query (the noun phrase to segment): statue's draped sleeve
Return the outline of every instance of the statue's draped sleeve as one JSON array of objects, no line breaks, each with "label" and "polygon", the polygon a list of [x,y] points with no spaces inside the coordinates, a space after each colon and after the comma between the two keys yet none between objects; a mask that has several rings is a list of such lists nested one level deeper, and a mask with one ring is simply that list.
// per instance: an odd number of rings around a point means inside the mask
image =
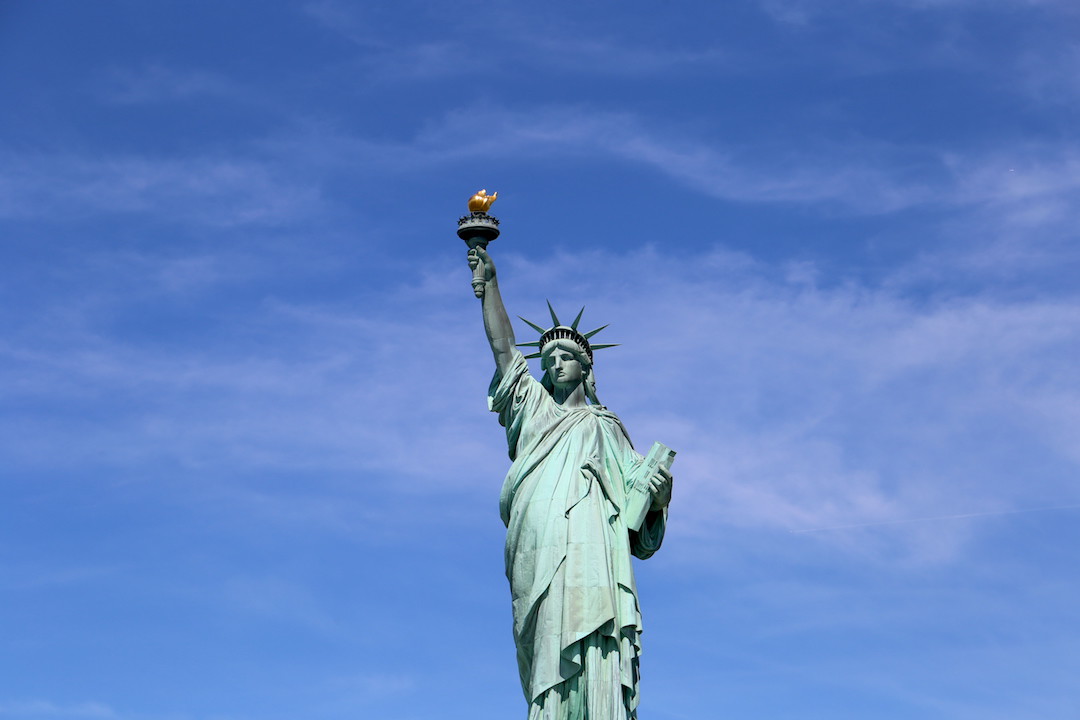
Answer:
[{"label": "statue's draped sleeve", "polygon": [[491,411],[498,413],[500,423],[506,430],[510,460],[516,460],[519,448],[530,434],[525,426],[527,418],[537,415],[546,401],[554,404],[545,389],[530,375],[526,360],[516,348],[513,352],[513,358],[504,373],[497,370],[490,384],[488,394],[488,404]]}]

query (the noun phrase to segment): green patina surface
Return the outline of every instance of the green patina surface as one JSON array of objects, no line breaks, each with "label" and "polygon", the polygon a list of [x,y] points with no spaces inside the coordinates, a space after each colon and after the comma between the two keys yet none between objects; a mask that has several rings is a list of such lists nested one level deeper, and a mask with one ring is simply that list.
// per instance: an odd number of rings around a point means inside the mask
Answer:
[{"label": "green patina surface", "polygon": [[648,558],[659,549],[665,532],[671,488],[670,463],[674,453],[658,443],[647,462],[634,449],[621,420],[598,401],[591,346],[587,337],[576,330],[580,314],[571,326],[561,326],[552,310],[553,327],[543,331],[537,345],[544,373],[541,381],[531,377],[525,359],[516,346],[513,329],[501,298],[493,262],[483,245],[470,242],[469,261],[474,273],[473,286],[482,302],[485,327],[497,368],[489,390],[489,405],[504,426],[512,465],[503,484],[499,508],[507,530],[505,558],[512,599],[518,666],[531,720],[620,720],[637,717],[642,621],[631,557]]}]

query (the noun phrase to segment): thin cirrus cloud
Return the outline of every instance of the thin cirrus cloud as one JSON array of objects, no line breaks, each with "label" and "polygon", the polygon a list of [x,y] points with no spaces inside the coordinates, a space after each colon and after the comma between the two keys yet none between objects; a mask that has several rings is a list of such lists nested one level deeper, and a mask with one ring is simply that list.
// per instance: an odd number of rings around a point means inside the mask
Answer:
[{"label": "thin cirrus cloud", "polygon": [[132,68],[113,68],[102,74],[97,84],[97,96],[107,102],[123,105],[130,105],[184,101],[210,97],[220,97],[235,101],[242,92],[242,88],[221,73],[211,71],[172,67],[156,63]]},{"label": "thin cirrus cloud", "polygon": [[979,152],[863,140],[838,145],[808,142],[802,148],[729,146],[698,136],[690,127],[675,133],[668,123],[662,131],[633,112],[598,111],[585,106],[546,105],[519,111],[493,105],[483,108],[484,133],[477,135],[475,110],[453,110],[419,128],[411,137],[363,137],[303,121],[258,143],[265,152],[323,168],[374,162],[382,171],[411,172],[423,167],[452,163],[480,151],[490,157],[583,159],[596,158],[640,164],[708,196],[736,202],[813,204],[857,214],[885,213],[917,206],[957,206],[1062,191],[1075,182],[1075,148],[1026,143]]},{"label": "thin cirrus cloud", "polygon": [[[818,290],[799,273],[766,281],[746,257],[672,259],[634,258],[651,273],[628,286],[655,284],[650,307],[619,293],[637,270],[609,256],[595,258],[593,307],[605,307],[623,328],[667,326],[668,340],[683,350],[672,365],[671,386],[695,389],[695,398],[652,397],[653,408],[677,403],[669,413],[635,413],[627,404],[636,438],[667,437],[682,442],[685,492],[696,493],[701,525],[688,519],[685,532],[706,530],[708,518],[791,531],[878,524],[924,561],[962,551],[962,533],[919,541],[930,529],[903,520],[1010,511],[1072,501],[1058,478],[1076,457],[1074,373],[1061,361],[1077,345],[1069,320],[1078,310],[1069,298],[1009,303],[992,296],[919,305],[903,298],[918,270],[895,267],[876,290],[858,284]],[[469,403],[465,387],[483,388],[484,371],[453,377],[435,356],[400,351],[421,336],[446,351],[468,355],[466,321],[425,316],[419,306],[454,298],[448,276],[411,299],[415,315],[377,321],[315,306],[276,304],[265,306],[267,334],[247,349],[209,344],[179,351],[142,348],[76,329],[50,347],[28,338],[7,338],[5,352],[24,392],[63,391],[93,407],[93,394],[126,399],[127,405],[67,440],[69,462],[97,456],[128,464],[167,456],[188,466],[271,466],[402,473],[421,481],[430,468],[407,439],[418,418],[439,418]],[[935,184],[904,183],[884,169],[821,167],[822,157],[787,172],[750,170],[706,143],[675,142],[647,131],[633,116],[551,108],[539,114],[492,113],[487,152],[538,156],[556,151],[568,158],[596,153],[645,164],[707,194],[747,202],[832,202],[856,211],[882,211],[919,203],[973,210],[951,230],[957,236],[981,222],[1037,245],[1043,230],[1061,228],[1073,212],[1066,201],[1075,180],[1075,155],[1029,146],[978,161],[949,155]],[[317,168],[366,156],[381,170],[445,163],[470,152],[469,125],[453,114],[400,144],[324,134],[255,149],[269,160],[248,165],[224,161],[220,173],[196,161],[153,168],[149,162],[68,163],[66,190],[48,197],[21,164],[22,212],[65,198],[84,211],[144,212],[169,199],[234,195],[216,222],[240,222],[244,205],[284,212],[268,199],[290,191],[266,169],[319,142],[324,152],[300,152]],[[1018,443],[1049,442],[1057,472],[1030,493],[988,464],[973,461],[987,417],[1017,430]],[[482,414],[461,424],[429,423],[424,454],[439,457],[459,483],[485,474],[469,471],[471,457],[500,458],[498,437]],[[72,436],[44,415],[12,426],[11,456],[29,464],[48,462],[49,437]],[[174,262],[158,274],[190,294],[213,284],[227,263],[205,254]],[[399,371],[366,384],[361,358],[366,351],[393,358]],[[984,271],[999,271],[1009,255],[969,249],[955,255],[952,264],[981,263]],[[560,262],[532,266],[526,274],[537,284],[557,284]],[[923,463],[896,463],[881,450],[900,446]],[[734,283],[718,291],[716,276],[694,276],[695,265],[712,268]],[[993,480],[973,506],[971,477]],[[851,544],[855,533],[831,533],[826,541]],[[680,308],[687,295],[698,299],[690,314]],[[740,282],[734,269],[749,270],[754,283]],[[891,409],[881,417],[866,415],[870,405]],[[1034,377],[1022,370],[1034,363],[1048,371]],[[498,462],[491,460],[483,472],[498,476]],[[622,397],[651,397],[640,387]],[[716,402],[697,406],[702,391]],[[310,418],[299,429],[290,418]],[[273,220],[255,213],[250,222]]]},{"label": "thin cirrus cloud", "polygon": [[[824,148],[795,154],[728,148],[686,134],[654,131],[632,113],[615,113],[576,107],[548,107],[519,111],[487,107],[483,137],[477,137],[474,111],[451,111],[439,121],[428,124],[407,140],[367,138],[315,127],[269,138],[263,144],[268,150],[306,161],[342,166],[373,162],[385,171],[404,173],[469,157],[482,150],[485,156],[573,160],[602,159],[645,166],[707,196],[736,202],[808,204],[819,203],[856,214],[874,214],[894,211],[939,198],[945,170],[939,158],[920,150],[869,144],[859,148]],[[923,165],[930,179],[908,178],[911,160]],[[754,154],[754,163],[742,159]]]},{"label": "thin cirrus cloud", "polygon": [[70,704],[65,704],[42,700],[24,700],[18,701],[0,702],[0,717],[23,718],[120,718],[116,711],[108,705],[92,701]]},{"label": "thin cirrus cloud", "polygon": [[[706,196],[733,202],[794,204],[858,215],[884,214],[914,207],[971,207],[994,202],[1011,211],[1010,217],[1037,225],[1040,212],[1072,215],[1068,194],[1076,185],[1077,150],[1028,144],[981,153],[936,152],[926,148],[865,141],[841,148],[830,144],[793,151],[727,147],[686,133],[658,132],[634,114],[593,111],[582,107],[551,106],[520,112],[492,107],[485,111],[485,137],[477,138],[473,112],[452,111],[404,140],[356,136],[305,122],[252,144],[244,154],[179,160],[146,156],[111,157],[28,155],[9,152],[0,181],[0,216],[82,218],[98,212],[168,215],[179,221],[220,227],[281,224],[312,216],[326,204],[316,180],[327,173],[348,167],[351,172],[400,173],[453,163],[482,149],[487,156],[524,158],[603,159],[646,167]],[[285,176],[283,166],[305,168]]]},{"label": "thin cirrus cloud", "polygon": [[146,155],[100,156],[85,154],[37,154],[4,152],[5,166],[0,173],[0,217],[19,219],[47,217],[51,220],[82,220],[101,214],[137,214],[214,227],[249,225],[275,225],[311,214],[322,205],[318,188],[287,177],[270,162],[233,156],[174,159]]},{"label": "thin cirrus cloud", "polygon": [[912,13],[921,13],[958,8],[999,7],[1018,6],[1022,7],[1071,8],[1069,0],[973,0],[850,0],[839,2],[826,2],[822,0],[759,0],[758,3],[764,12],[778,22],[797,25],[807,24],[820,15],[833,15],[848,14],[863,8],[872,10],[884,6]]},{"label": "thin cirrus cloud", "polygon": [[314,126],[265,140],[266,151],[327,166],[372,163],[389,172],[413,172],[421,168],[451,163],[479,152],[491,157],[585,159],[627,162],[644,166],[706,196],[734,202],[791,204],[856,215],[877,215],[916,207],[971,209],[995,203],[1017,220],[1025,214],[1037,225],[1037,209],[1068,211],[1074,205],[1065,203],[1077,183],[1077,147],[1029,143],[983,151],[960,152],[882,142],[861,141],[844,145],[826,144],[797,150],[735,148],[667,129],[659,132],[635,114],[594,111],[584,107],[550,106],[519,112],[496,107],[486,108],[483,138],[476,136],[475,112],[454,111],[427,125],[406,140],[365,138]]},{"label": "thin cirrus cloud", "polygon": [[[710,539],[718,524],[791,532],[836,529],[813,540],[917,563],[946,561],[963,552],[972,523],[949,521],[949,515],[984,515],[1077,502],[1067,480],[1080,462],[1078,372],[1065,360],[1080,349],[1074,322],[1080,308],[1071,299],[1011,301],[988,295],[918,303],[894,291],[849,285],[825,290],[728,252],[674,258],[645,253],[596,253],[587,315],[623,346],[598,359],[601,398],[624,418],[640,447],[659,439],[680,450],[681,521],[673,532]],[[207,337],[197,348],[158,350],[73,333],[71,344],[34,349],[32,336],[7,340],[23,354],[7,352],[9,373],[38,381],[20,384],[47,407],[50,393],[91,408],[106,397],[114,409],[75,434],[69,417],[25,416],[7,432],[6,455],[32,468],[87,460],[131,467],[162,463],[240,476],[269,467],[332,477],[368,476],[390,526],[398,484],[474,497],[506,471],[501,431],[482,401],[490,371],[463,273],[443,271],[438,283],[390,291],[399,311],[391,318],[358,310],[292,303],[266,305],[261,318],[243,317],[243,341]],[[208,476],[204,492],[279,522],[345,527],[356,519],[348,483],[320,482],[282,504],[244,486],[221,487]],[[567,257],[535,262],[507,254],[502,262],[510,309],[527,315],[531,301],[513,281],[527,276],[533,288],[556,282]],[[1033,445],[1044,454],[1044,475],[1020,477],[1015,472]],[[657,359],[649,328],[664,327],[662,351]],[[63,459],[47,451],[62,439],[67,449]],[[410,349],[420,337],[431,351]]]},{"label": "thin cirrus cloud", "polygon": [[[982,153],[948,152],[881,142],[861,141],[842,148],[828,145],[797,152],[725,148],[687,133],[659,132],[632,114],[592,112],[582,108],[551,107],[523,113],[491,110],[485,146],[498,153],[600,154],[645,165],[711,197],[741,202],[810,203],[831,204],[856,213],[883,213],[919,205],[962,206],[992,202],[1030,201],[1049,196],[1066,197],[1077,185],[1077,148],[1056,144],[1049,146],[1025,143]],[[467,113],[450,113],[442,123],[419,133],[413,146],[438,153],[465,154],[475,150],[475,127]]]},{"label": "thin cirrus cloud", "polygon": [[[684,449],[680,470],[683,492],[693,499],[677,532],[710,533],[717,517],[732,524],[801,531],[880,522],[888,539],[913,559],[945,561],[961,550],[965,523],[901,524],[896,521],[1072,504],[1078,500],[1069,482],[1078,457],[1076,375],[1068,360],[1080,347],[1074,322],[1080,308],[1072,299],[1016,301],[989,295],[924,303],[891,291],[851,285],[827,289],[747,271],[745,259],[722,254],[686,262],[662,256],[604,257],[589,298],[591,317],[609,320],[624,333],[664,327],[660,352],[649,343],[628,342],[606,366],[598,362],[601,397],[622,413],[639,445],[658,438]],[[1016,476],[1031,446],[1040,447],[1047,462],[1044,476]],[[835,533],[823,541],[859,546],[866,532]],[[529,262],[514,272],[543,282],[545,267]],[[1005,427],[1013,439],[987,454],[984,446]]]},{"label": "thin cirrus cloud", "polygon": [[[638,568],[649,627],[645,715],[727,715],[904,718],[1066,718],[1075,705],[1075,572],[1068,552],[1080,501],[1079,299],[1075,289],[1080,153],[1069,122],[1072,55],[1049,5],[1010,0],[773,2],[806,15],[775,23],[751,0],[721,7],[630,4],[616,15],[594,9],[321,3],[248,13],[134,11],[119,17],[25,11],[15,95],[31,112],[11,115],[9,142],[0,143],[0,219],[9,231],[0,358],[0,451],[12,555],[1,574],[21,658],[0,690],[0,718],[330,717],[430,715],[455,696],[462,715],[512,716],[519,708],[502,565],[497,491],[509,465],[504,432],[484,401],[493,370],[460,241],[430,212],[476,171],[505,196],[509,237],[492,248],[509,311],[540,321],[546,297],[620,346],[596,355],[600,399],[621,416],[640,451],[660,440],[678,451],[666,554]],[[526,193],[561,192],[565,178],[611,192],[590,196],[590,222],[614,217],[620,232],[557,237],[544,222],[511,230]],[[658,192],[682,238],[667,243],[634,217],[655,214]],[[162,665],[183,697],[139,681]],[[79,38],[38,63],[31,50],[59,37]],[[461,663],[440,663],[448,647],[464,648]]]},{"label": "thin cirrus cloud", "polygon": [[465,76],[481,87],[489,77],[507,74],[516,68],[533,67],[584,74],[636,76],[700,69],[727,72],[736,68],[730,53],[717,47],[691,48],[684,46],[665,48],[659,43],[626,43],[605,32],[575,34],[548,13],[530,15],[527,9],[517,8],[509,13],[490,7],[476,12],[483,15],[486,43],[475,42],[476,18],[468,12],[439,17],[442,24],[460,29],[456,34],[443,31],[438,39],[404,44],[387,41],[382,16],[329,0],[305,4],[303,9],[307,16],[331,33],[343,37],[366,52],[360,64],[365,67],[364,82],[383,85],[389,80],[414,80],[452,76]]}]

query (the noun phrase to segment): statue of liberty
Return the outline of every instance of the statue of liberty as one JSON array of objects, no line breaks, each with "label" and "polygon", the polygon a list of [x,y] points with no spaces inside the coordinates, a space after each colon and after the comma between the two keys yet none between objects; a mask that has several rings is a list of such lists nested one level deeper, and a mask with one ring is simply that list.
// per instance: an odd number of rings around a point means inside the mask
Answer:
[{"label": "statue of liberty", "polygon": [[658,443],[647,459],[635,452],[620,418],[597,401],[593,351],[611,345],[592,345],[588,339],[600,331],[578,332],[581,312],[569,326],[561,324],[549,303],[553,327],[546,329],[525,320],[540,336],[539,341],[521,344],[537,347],[544,375],[539,383],[529,373],[500,294],[495,266],[483,243],[470,243],[468,261],[474,272],[474,289],[482,302],[484,325],[497,367],[489,389],[489,406],[505,429],[512,464],[501,491],[500,512],[507,529],[505,563],[512,596],[513,630],[521,682],[529,708],[528,720],[634,720],[639,700],[639,662],[642,625],[631,555],[646,560],[661,546],[673,479],[667,468],[674,454]]}]

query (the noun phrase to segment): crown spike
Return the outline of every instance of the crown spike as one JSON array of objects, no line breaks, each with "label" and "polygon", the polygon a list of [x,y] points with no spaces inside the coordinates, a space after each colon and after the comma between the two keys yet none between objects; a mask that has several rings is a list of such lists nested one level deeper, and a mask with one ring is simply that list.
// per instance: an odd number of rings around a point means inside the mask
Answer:
[{"label": "crown spike", "polygon": [[545,329],[541,327],[519,315],[518,317],[536,331],[542,334],[545,332]]},{"label": "crown spike", "polygon": [[553,326],[557,327],[561,324],[549,300],[548,299],[547,304],[551,318],[553,322]]},{"label": "crown spike", "polygon": [[582,317],[585,307],[583,306],[572,323],[571,328],[576,331],[578,329],[578,325]]},{"label": "crown spike", "polygon": [[578,329],[585,309],[584,305],[580,310],[570,326],[564,325],[559,320],[552,304],[548,299],[547,305],[553,324],[552,328],[545,329],[519,315],[518,317],[540,335],[539,340],[535,342],[516,343],[516,347],[522,347],[537,348],[538,352],[523,356],[530,359],[541,357],[543,348],[549,343],[560,340],[572,341],[582,347],[591,360],[594,349],[604,349],[617,346],[619,344],[606,344],[592,345],[588,339],[607,328],[606,324],[583,335]]}]

